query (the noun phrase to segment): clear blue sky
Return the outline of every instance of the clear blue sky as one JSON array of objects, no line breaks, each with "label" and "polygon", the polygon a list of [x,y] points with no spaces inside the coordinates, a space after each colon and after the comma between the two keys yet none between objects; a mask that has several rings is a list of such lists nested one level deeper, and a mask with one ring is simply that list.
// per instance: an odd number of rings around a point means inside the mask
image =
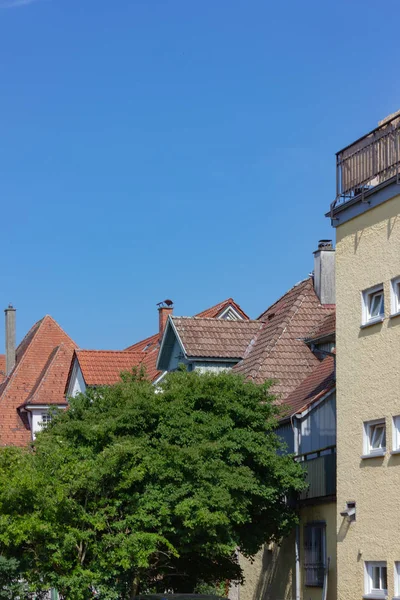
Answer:
[{"label": "clear blue sky", "polygon": [[122,348],[158,330],[156,303],[166,297],[175,300],[176,314],[190,315],[232,295],[253,318],[313,268],[312,254],[318,239],[335,236],[325,215],[335,194],[335,152],[375,126],[378,120],[400,108],[400,83],[396,70],[400,47],[398,26],[400,11],[398,0],[379,3],[374,0],[321,0],[274,2],[255,0],[0,0],[0,194],[2,209],[0,307],[12,302],[17,308],[18,338],[40,317],[49,312],[83,348]]}]

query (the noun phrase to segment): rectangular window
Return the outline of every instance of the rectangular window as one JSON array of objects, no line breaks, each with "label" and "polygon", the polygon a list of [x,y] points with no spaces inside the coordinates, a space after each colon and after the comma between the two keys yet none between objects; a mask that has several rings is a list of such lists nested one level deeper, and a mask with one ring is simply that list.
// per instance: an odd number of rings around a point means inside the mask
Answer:
[{"label": "rectangular window", "polygon": [[324,578],[326,566],[326,524],[322,522],[307,524],[304,528],[304,557],[305,579],[305,585],[309,586],[322,587],[324,583]]},{"label": "rectangular window", "polygon": [[367,324],[381,321],[384,316],[384,298],[383,285],[381,284],[362,292],[362,303],[363,309],[362,320],[362,324]]},{"label": "rectangular window", "polygon": [[387,596],[387,567],[386,562],[365,562],[365,594],[372,598],[379,598]]},{"label": "rectangular window", "polygon": [[400,562],[395,562],[394,577],[394,587],[395,597],[398,598],[400,597]]},{"label": "rectangular window", "polygon": [[52,415],[50,413],[46,412],[42,412],[41,416],[41,420],[40,425],[42,428],[49,424],[50,423],[52,419]]},{"label": "rectangular window", "polygon": [[373,421],[364,423],[364,455],[374,456],[375,455],[380,456],[384,454],[386,450],[386,428],[385,419]]},{"label": "rectangular window", "polygon": [[392,446],[393,451],[400,451],[400,415],[393,417],[393,429],[392,427],[393,435],[393,448]]},{"label": "rectangular window", "polygon": [[391,280],[391,315],[395,315],[400,313],[400,277],[398,277]]}]

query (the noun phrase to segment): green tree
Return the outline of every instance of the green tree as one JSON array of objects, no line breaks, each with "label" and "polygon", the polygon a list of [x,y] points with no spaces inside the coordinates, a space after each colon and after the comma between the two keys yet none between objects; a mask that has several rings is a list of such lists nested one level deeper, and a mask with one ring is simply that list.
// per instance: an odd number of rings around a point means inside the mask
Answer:
[{"label": "green tree", "polygon": [[22,578],[38,589],[56,587],[63,597],[79,600],[93,597],[93,590],[103,599],[134,598],[138,590],[160,590],[191,591],[200,583],[213,584],[229,579],[241,581],[242,573],[235,556],[236,547],[247,556],[253,556],[265,541],[278,540],[290,531],[296,521],[296,515],[285,499],[304,487],[303,470],[289,457],[279,453],[280,443],[274,431],[279,413],[267,384],[258,386],[233,373],[209,374],[178,372],[168,375],[157,390],[141,374],[125,374],[116,386],[92,390],[71,400],[69,411],[58,415],[38,437],[33,450],[3,449],[0,453],[0,554],[20,561]]}]

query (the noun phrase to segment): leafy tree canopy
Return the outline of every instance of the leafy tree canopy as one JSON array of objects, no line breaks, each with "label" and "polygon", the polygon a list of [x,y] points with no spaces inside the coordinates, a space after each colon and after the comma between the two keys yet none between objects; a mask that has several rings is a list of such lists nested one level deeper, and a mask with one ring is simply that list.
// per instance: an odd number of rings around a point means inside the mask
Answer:
[{"label": "leafy tree canopy", "polygon": [[303,470],[289,457],[279,453],[280,442],[274,431],[279,413],[268,385],[257,386],[232,373],[202,374],[179,371],[166,376],[158,390],[141,373],[125,374],[117,385],[89,391],[71,400],[69,410],[57,415],[46,429],[39,434],[31,452],[9,447],[0,451],[0,555],[19,560],[21,577],[36,589],[57,588],[62,597],[86,600],[95,594],[104,600],[134,598],[137,591],[171,589],[188,593],[201,583],[212,584],[226,580],[241,580],[242,573],[235,556],[236,547],[248,557],[253,556],[265,541],[281,539],[293,526],[297,518],[285,498],[304,487]]}]

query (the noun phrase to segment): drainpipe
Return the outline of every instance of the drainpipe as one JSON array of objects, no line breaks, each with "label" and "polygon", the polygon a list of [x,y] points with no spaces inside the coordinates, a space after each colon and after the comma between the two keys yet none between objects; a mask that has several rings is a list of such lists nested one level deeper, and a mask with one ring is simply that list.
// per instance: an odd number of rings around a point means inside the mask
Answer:
[{"label": "drainpipe", "polygon": [[[295,596],[296,600],[301,600],[301,581],[300,558],[300,526],[296,524],[295,533]],[[300,442],[300,421],[294,414],[291,419],[294,437],[294,453],[296,456],[299,454]]]}]

